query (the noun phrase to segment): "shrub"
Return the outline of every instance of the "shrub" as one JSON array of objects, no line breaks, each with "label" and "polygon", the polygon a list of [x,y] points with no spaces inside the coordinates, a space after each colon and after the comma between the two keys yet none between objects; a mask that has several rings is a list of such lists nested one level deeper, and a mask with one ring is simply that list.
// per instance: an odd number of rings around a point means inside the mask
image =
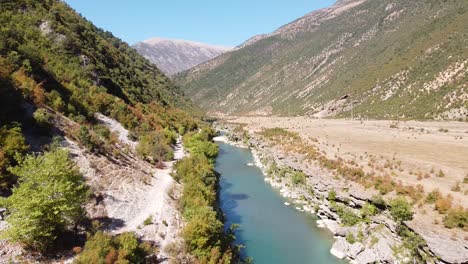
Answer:
[{"label": "shrub", "polygon": [[457,228],[464,229],[468,228],[468,210],[467,210],[460,207],[458,208],[449,210],[447,215],[444,219],[444,226],[448,228]]},{"label": "shrub", "polygon": [[113,237],[99,230],[98,232],[88,239],[81,254],[77,258],[75,262],[76,264],[99,263],[145,263],[145,259],[151,252],[151,246],[144,243],[140,243],[133,233],[124,233],[116,237]]},{"label": "shrub", "polygon": [[82,176],[68,157],[68,151],[57,149],[40,156],[28,156],[10,171],[19,177],[19,186],[13,189],[13,195],[7,198],[6,203],[10,215],[6,218],[11,227],[6,231],[6,235],[13,241],[22,243],[37,250],[46,250],[56,239],[62,231],[67,229],[71,225],[77,223],[83,216],[83,206],[88,193],[88,188],[85,184]]},{"label": "shrub", "polygon": [[390,201],[390,212],[395,221],[398,222],[407,221],[412,219],[413,215],[412,206],[408,203],[406,199],[402,197],[400,197]]},{"label": "shrub", "polygon": [[49,128],[51,125],[52,115],[44,109],[43,108],[39,108],[41,109],[36,110],[33,115],[34,120],[42,127],[45,128]]},{"label": "shrub", "polygon": [[153,223],[153,219],[152,216],[150,216],[144,220],[143,225],[147,226],[152,224]]},{"label": "shrub", "polygon": [[378,210],[376,206],[370,203],[366,203],[362,206],[361,211],[361,216],[364,218],[368,218],[373,216],[377,214],[378,212]]},{"label": "shrub", "polygon": [[453,197],[451,195],[447,195],[445,198],[441,197],[435,202],[435,208],[440,214],[444,214],[448,212],[448,211],[452,206]]},{"label": "shrub", "polygon": [[291,177],[292,182],[294,185],[305,184],[306,180],[306,175],[302,172],[294,172]]},{"label": "shrub", "polygon": [[328,196],[328,200],[331,201],[335,201],[336,199],[336,191],[333,189],[329,191]]},{"label": "shrub", "polygon": [[162,132],[158,131],[149,133],[141,137],[136,149],[137,153],[144,158],[149,159],[155,162],[160,162],[168,160],[173,158],[173,152],[167,139]]},{"label": "shrub", "polygon": [[427,203],[432,204],[434,203],[442,197],[442,196],[439,190],[437,189],[434,190],[427,195],[426,200]]},{"label": "shrub", "polygon": [[352,232],[348,232],[346,235],[346,241],[351,244],[354,244],[356,241],[356,239],[353,233]]},{"label": "shrub", "polygon": [[361,218],[357,215],[350,209],[349,208],[338,205],[334,204],[336,205],[332,205],[332,209],[336,211],[336,212],[340,218],[344,225],[349,226],[353,226],[360,222],[361,220]]}]

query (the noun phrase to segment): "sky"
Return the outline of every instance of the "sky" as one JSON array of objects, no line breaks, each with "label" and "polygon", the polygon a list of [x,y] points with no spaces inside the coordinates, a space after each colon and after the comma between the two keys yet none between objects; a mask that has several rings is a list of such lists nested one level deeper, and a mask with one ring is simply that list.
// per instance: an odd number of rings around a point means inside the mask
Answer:
[{"label": "sky", "polygon": [[292,21],[314,10],[329,6],[335,2],[334,0],[63,0],[97,26],[111,32],[117,37],[131,44],[154,37],[189,40],[216,45],[231,47],[239,45],[254,35],[272,32],[279,27]]}]

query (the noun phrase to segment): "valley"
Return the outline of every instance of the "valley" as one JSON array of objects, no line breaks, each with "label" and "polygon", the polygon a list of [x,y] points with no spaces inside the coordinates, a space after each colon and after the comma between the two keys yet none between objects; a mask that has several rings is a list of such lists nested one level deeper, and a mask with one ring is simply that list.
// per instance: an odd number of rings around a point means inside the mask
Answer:
[{"label": "valley", "polygon": [[[461,122],[436,122],[365,120],[318,119],[302,117],[221,117],[220,128],[228,128],[230,139],[250,147],[259,160],[267,181],[273,186],[280,189],[283,196],[291,198],[304,210],[321,217],[320,224],[328,228],[335,236],[336,241],[331,251],[340,258],[347,257],[359,263],[394,261],[404,258],[389,249],[399,245],[407,251],[413,247],[426,248],[423,259],[439,258],[450,263],[462,263],[468,259],[468,251],[464,246],[468,233],[464,230],[448,223],[449,215],[460,209],[462,215],[468,202],[467,166],[466,159],[468,152],[466,137],[468,126]],[[398,224],[399,220],[393,219],[392,203],[401,196],[411,202],[411,216]],[[372,233],[376,241],[386,240],[376,249],[370,239],[359,240],[359,247],[364,247],[364,251],[354,251],[357,244],[347,236],[357,237],[362,233]],[[406,237],[397,230],[404,225],[424,240],[410,239],[418,244],[411,245],[405,242]],[[349,216],[342,215],[336,203],[364,218],[364,224],[360,224],[360,218],[350,221]],[[379,208],[379,213],[365,220],[364,208],[370,203]],[[371,227],[383,224],[386,228],[375,230]],[[407,255],[417,259],[414,252]]]}]

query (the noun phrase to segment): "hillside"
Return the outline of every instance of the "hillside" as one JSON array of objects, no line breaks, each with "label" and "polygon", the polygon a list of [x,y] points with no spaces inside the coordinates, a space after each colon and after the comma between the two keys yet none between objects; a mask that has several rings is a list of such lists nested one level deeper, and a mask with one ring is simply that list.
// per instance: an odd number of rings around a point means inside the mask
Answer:
[{"label": "hillside", "polygon": [[171,75],[182,72],[216,57],[230,50],[230,48],[211,45],[189,41],[157,38],[153,38],[137,43],[133,46],[137,51],[151,62],[158,66],[164,73]]},{"label": "hillside", "polygon": [[177,81],[191,98],[204,109],[220,114],[309,115],[320,117],[353,117],[395,119],[441,119],[466,120],[468,112],[467,84],[468,32],[468,2],[463,0],[381,1],[348,0],[338,2],[333,6],[313,12],[269,34],[254,37],[239,48],[177,76]]},{"label": "hillside", "polygon": [[[179,203],[180,198],[204,200],[194,193],[188,198],[183,192],[183,186],[171,177],[179,163],[192,161],[184,153],[192,151],[204,170],[203,176],[214,174],[213,167],[205,155],[182,145],[182,139],[201,149],[207,149],[216,157],[217,150],[209,140],[212,136],[202,119],[202,114],[160,70],[122,41],[83,18],[62,1],[9,0],[1,2],[0,19],[0,263],[14,262],[30,263],[80,263],[163,263],[177,259],[186,263],[209,257],[210,252],[215,252],[219,258],[231,257],[230,244],[224,241],[222,223],[214,207],[204,203],[203,210],[195,211],[196,203],[190,203],[191,215],[198,219],[199,213],[210,214],[211,218],[202,222],[213,227],[216,237],[194,250],[182,245],[209,235],[185,231],[186,237],[181,235],[184,224],[197,231],[200,224],[182,216]],[[211,197],[215,196],[215,185],[206,186],[201,180],[200,173],[191,170],[190,179],[184,178],[184,185],[195,184]]]}]

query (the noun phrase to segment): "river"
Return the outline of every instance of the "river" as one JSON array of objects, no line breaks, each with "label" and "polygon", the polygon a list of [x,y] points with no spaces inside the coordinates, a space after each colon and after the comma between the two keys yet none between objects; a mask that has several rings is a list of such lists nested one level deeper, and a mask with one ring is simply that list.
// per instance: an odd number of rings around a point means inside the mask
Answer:
[{"label": "river", "polygon": [[255,166],[247,166],[254,162],[252,154],[249,149],[238,148],[222,142],[218,142],[220,151],[216,164],[216,170],[221,174],[220,185],[220,205],[227,218],[226,227],[234,223],[241,225],[236,232],[237,242],[246,246],[242,251],[242,257],[252,257],[254,264],[300,264],[315,263],[319,264],[338,263],[345,263],[332,256],[329,252],[333,241],[330,233],[316,226],[317,218],[310,214],[297,211],[292,205],[286,206],[285,201],[278,192],[265,182],[261,170]]}]

